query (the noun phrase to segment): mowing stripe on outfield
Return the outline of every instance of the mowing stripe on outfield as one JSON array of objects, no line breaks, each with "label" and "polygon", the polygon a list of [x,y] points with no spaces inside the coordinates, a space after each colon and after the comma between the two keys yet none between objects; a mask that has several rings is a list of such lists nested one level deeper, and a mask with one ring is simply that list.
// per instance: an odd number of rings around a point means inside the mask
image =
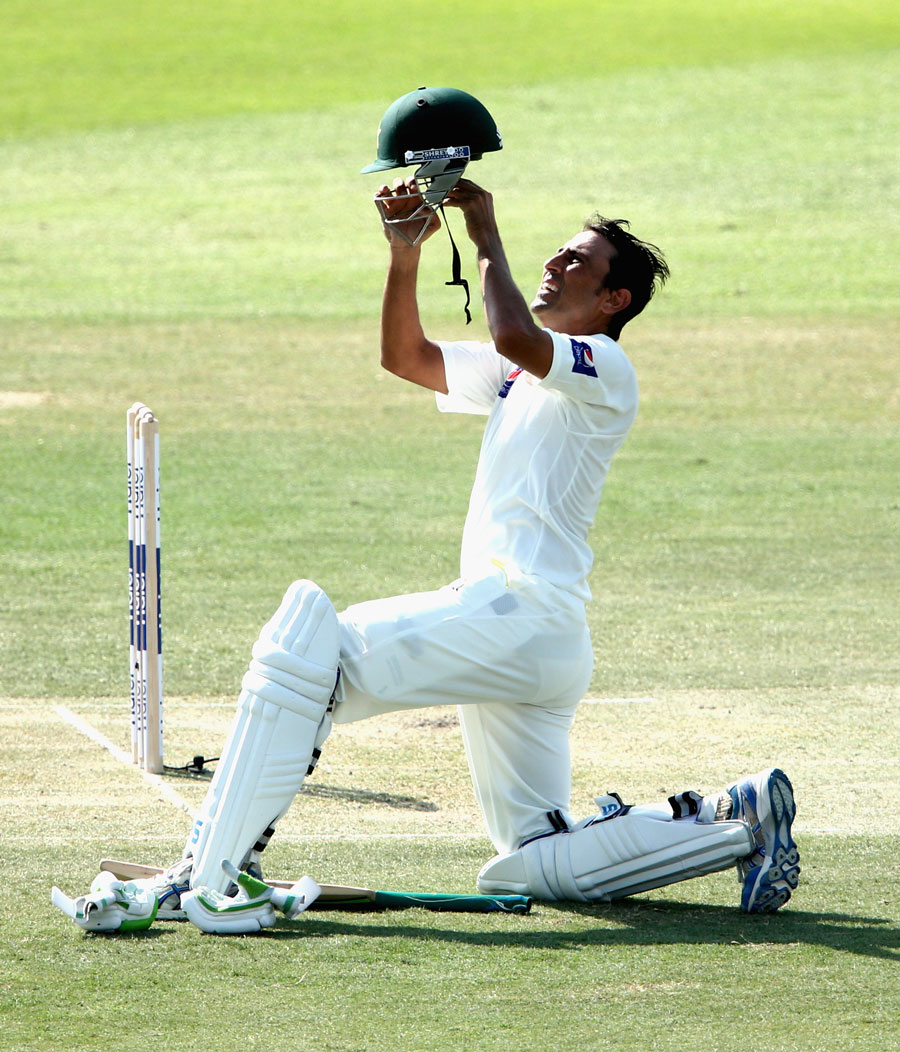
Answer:
[{"label": "mowing stripe on outfield", "polygon": [[597,698],[587,697],[582,700],[582,704],[589,705],[614,704],[648,704],[657,701],[652,697],[621,697]]},{"label": "mowing stripe on outfield", "polygon": [[[278,843],[315,843],[323,841],[359,842],[401,840],[417,841],[448,840],[466,841],[473,840],[482,840],[489,844],[487,833],[463,832],[366,832],[344,832],[278,833]],[[71,836],[49,836],[42,833],[38,835],[20,835],[4,837],[4,843],[59,845],[71,845]],[[153,843],[182,844],[184,839],[181,835],[142,833],[130,839],[132,843],[142,844]],[[109,834],[79,835],[79,843],[109,844]],[[824,832],[841,832],[838,830],[826,830]],[[814,833],[823,832],[815,828]]]},{"label": "mowing stripe on outfield", "polygon": [[54,705],[53,709],[59,717],[88,738],[105,749],[116,759],[138,773],[143,779],[160,792],[163,797],[178,808],[184,811],[192,818],[197,817],[194,809],[158,775],[149,772],[136,767],[132,761],[132,757],[117,746],[91,725],[63,705]]}]

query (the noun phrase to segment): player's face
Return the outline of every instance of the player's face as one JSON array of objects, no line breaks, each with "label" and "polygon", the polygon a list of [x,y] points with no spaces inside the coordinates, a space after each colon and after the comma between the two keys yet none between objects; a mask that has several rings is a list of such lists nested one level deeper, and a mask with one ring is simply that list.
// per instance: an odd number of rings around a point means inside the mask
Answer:
[{"label": "player's face", "polygon": [[571,239],[554,255],[545,262],[542,280],[530,309],[546,324],[559,327],[560,331],[581,333],[596,315],[605,290],[603,284],[610,268],[610,260],[615,256],[615,249],[605,237],[593,231],[583,231]]}]

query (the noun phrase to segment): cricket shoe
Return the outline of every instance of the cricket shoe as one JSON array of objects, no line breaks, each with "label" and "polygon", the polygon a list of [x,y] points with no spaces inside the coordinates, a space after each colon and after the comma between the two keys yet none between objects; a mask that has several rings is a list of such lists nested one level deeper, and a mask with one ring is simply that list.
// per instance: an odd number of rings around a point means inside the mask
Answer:
[{"label": "cricket shoe", "polygon": [[187,918],[182,906],[182,898],[190,889],[190,880],[193,860],[189,855],[180,859],[166,870],[152,877],[147,877],[133,882],[155,894],[158,903],[157,920],[186,920]]},{"label": "cricket shoe", "polygon": [[737,867],[742,887],[741,908],[747,913],[766,913],[776,911],[790,899],[792,890],[798,886],[800,869],[798,848],[790,833],[796,810],[791,782],[781,769],[768,769],[740,780],[727,789],[733,804],[731,818],[744,820],[750,828],[757,845],[753,853],[738,863]]}]

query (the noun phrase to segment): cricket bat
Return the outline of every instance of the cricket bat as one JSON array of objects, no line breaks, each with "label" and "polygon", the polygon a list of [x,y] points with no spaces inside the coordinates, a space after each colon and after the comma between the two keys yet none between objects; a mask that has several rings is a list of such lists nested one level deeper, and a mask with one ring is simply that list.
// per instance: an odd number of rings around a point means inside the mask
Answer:
[{"label": "cricket bat", "polygon": [[[349,886],[322,884],[320,896],[309,906],[309,911],[320,910],[376,911],[418,908],[442,912],[501,912],[525,914],[530,911],[532,899],[526,896],[514,895],[466,895],[435,893],[385,891]],[[163,872],[162,868],[122,860],[102,859],[100,865],[101,871],[112,873],[119,880],[132,880],[155,876]],[[281,889],[290,889],[292,881],[266,880],[269,885]]]}]

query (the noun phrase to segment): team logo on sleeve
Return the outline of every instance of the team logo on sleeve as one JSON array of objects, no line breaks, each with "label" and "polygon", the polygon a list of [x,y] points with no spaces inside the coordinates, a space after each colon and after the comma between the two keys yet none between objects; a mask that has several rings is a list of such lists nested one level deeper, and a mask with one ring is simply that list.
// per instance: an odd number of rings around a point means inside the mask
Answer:
[{"label": "team logo on sleeve", "polygon": [[592,349],[588,344],[571,339],[571,343],[574,362],[572,372],[592,377],[597,378],[598,376],[594,363]]},{"label": "team logo on sleeve", "polygon": [[520,366],[511,371],[498,392],[498,397],[502,398],[506,398],[513,384],[523,370]]}]

